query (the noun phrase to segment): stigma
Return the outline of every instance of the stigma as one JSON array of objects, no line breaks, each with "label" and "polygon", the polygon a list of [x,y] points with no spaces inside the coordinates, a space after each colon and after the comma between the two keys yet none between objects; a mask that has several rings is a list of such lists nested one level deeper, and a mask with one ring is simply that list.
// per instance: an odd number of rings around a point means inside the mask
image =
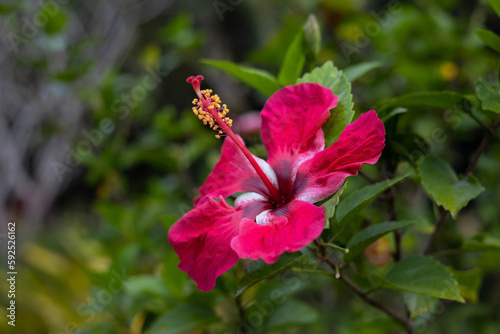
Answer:
[{"label": "stigma", "polygon": [[214,92],[210,89],[200,90],[200,84],[203,79],[203,76],[199,75],[197,77],[191,76],[186,81],[192,85],[198,97],[192,101],[194,107],[192,108],[193,112],[204,125],[208,125],[212,129],[218,133],[214,136],[218,139],[225,134],[227,127],[231,127],[233,121],[226,115],[230,112],[226,104],[222,104],[220,97],[216,94],[211,94]]}]

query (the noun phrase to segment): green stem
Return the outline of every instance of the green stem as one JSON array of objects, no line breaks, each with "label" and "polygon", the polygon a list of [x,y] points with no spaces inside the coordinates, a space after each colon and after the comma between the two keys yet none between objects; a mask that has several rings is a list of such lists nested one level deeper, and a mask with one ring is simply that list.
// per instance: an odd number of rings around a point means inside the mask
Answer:
[{"label": "green stem", "polygon": [[343,248],[335,244],[331,243],[323,243],[323,246],[330,247],[334,249],[338,250],[346,254],[349,253],[349,249],[345,248]]}]

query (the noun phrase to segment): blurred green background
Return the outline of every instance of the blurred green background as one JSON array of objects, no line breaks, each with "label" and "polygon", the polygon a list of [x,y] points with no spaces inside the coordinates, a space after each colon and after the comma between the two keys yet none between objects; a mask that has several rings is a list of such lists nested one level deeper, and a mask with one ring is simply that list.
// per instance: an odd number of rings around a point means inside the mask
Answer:
[{"label": "blurred green background", "polygon": [[[480,27],[500,31],[499,21],[486,1],[356,1],[267,1],[155,1],[53,0],[49,1],[5,1],[0,4],[0,213],[3,250],[7,221],[17,222],[16,328],[9,326],[4,315],[8,288],[4,281],[0,286],[0,333],[236,333],[238,325],[244,333],[276,332],[297,333],[397,333],[393,321],[353,296],[342,284],[322,275],[288,274],[252,287],[236,300],[234,296],[245,260],[218,279],[217,287],[209,293],[198,292],[189,277],[177,268],[178,258],[167,241],[167,229],[192,206],[193,197],[219,157],[221,142],[191,114],[192,87],[184,82],[189,75],[204,74],[203,87],[212,88],[229,107],[234,120],[248,112],[261,109],[266,97],[221,71],[200,62],[202,58],[234,61],[277,73],[287,48],[310,14],[316,14],[322,33],[322,45],[317,64],[332,60],[340,70],[365,61],[376,62],[376,68],[356,80],[352,89],[357,113],[374,108],[381,100],[411,92],[445,90],[473,93],[475,80],[495,81],[499,56],[485,46],[475,33]],[[418,333],[494,333],[500,328],[499,245],[491,251],[451,254],[442,260],[458,269],[479,268],[484,278],[466,305],[436,300],[431,308],[422,310],[416,320]],[[462,174],[485,131],[468,116],[457,113],[423,108],[401,117],[397,131],[417,134],[427,141],[425,149],[445,159]],[[459,217],[455,225],[449,224],[438,241],[438,249],[454,249],[464,240],[485,233],[500,236],[499,212],[500,192],[500,143],[497,137],[480,161],[476,175],[487,189]],[[418,221],[402,246],[408,253],[421,249],[433,226],[433,207],[416,187],[408,183],[401,198],[402,216]],[[258,134],[241,130],[255,154],[265,155]],[[272,291],[282,291],[279,302],[267,305]],[[351,190],[367,182],[359,177],[350,181]],[[236,303],[242,304],[247,316],[242,322]],[[369,213],[376,217],[384,210],[374,206]],[[433,131],[438,128],[445,134],[436,139]],[[365,172],[378,176],[375,166]],[[487,124],[491,116],[478,116]],[[391,293],[383,298],[393,301]]]}]

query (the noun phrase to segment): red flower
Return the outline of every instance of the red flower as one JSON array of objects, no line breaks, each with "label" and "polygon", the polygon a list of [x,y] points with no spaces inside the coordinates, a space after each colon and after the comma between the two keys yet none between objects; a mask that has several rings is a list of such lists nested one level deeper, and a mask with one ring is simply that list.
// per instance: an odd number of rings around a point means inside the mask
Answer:
[{"label": "red flower", "polygon": [[[336,106],[338,99],[330,89],[314,83],[306,83],[282,88],[270,97],[261,113],[263,142],[268,152],[268,162],[252,155],[245,147],[243,140],[230,130],[231,121],[226,117],[227,107],[221,105],[218,96],[210,96],[211,91],[200,91],[199,87],[202,76],[189,78],[201,100],[195,100],[195,114],[221,134],[225,133],[228,137],[224,141],[220,159],[207,179],[200,189],[200,195],[194,202],[196,207],[178,220],[169,231],[169,241],[180,258],[179,268],[189,274],[197,282],[199,290],[208,291],[215,286],[216,278],[236,264],[239,258],[262,259],[268,263],[274,263],[283,252],[292,252],[300,250],[320,235],[325,221],[324,208],[312,204],[333,195],[342,185],[347,177],[358,173],[363,163],[375,163],[381,155],[385,139],[385,129],[374,110],[361,114],[358,120],[348,125],[335,143],[325,149],[324,135],[321,127],[330,116],[330,110]],[[226,203],[224,199],[238,192],[246,192],[236,198],[234,208]]]}]

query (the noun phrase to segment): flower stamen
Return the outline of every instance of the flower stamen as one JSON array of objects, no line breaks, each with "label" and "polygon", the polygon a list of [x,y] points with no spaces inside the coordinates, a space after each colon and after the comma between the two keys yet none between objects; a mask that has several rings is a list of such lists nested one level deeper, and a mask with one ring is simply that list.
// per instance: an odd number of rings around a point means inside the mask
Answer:
[{"label": "flower stamen", "polygon": [[186,81],[192,85],[198,97],[192,101],[194,106],[192,109],[194,114],[205,124],[218,133],[214,136],[218,139],[224,135],[229,136],[235,143],[242,152],[253,167],[261,179],[268,190],[270,196],[276,204],[283,204],[284,200],[277,188],[272,183],[249,151],[240,141],[231,129],[233,121],[227,116],[229,110],[225,104],[221,104],[221,100],[217,94],[212,94],[212,90],[208,89],[204,90],[200,90],[200,82],[204,79],[201,75],[195,76],[191,76]]},{"label": "flower stamen", "polygon": [[[194,106],[192,109],[194,114],[202,121],[204,125],[208,125],[212,129],[218,133],[214,136],[218,139],[225,134],[221,126],[219,126],[219,122],[223,122],[229,127],[231,127],[233,122],[227,115],[229,111],[226,104],[221,104],[221,100],[217,94],[212,94],[212,89],[207,89],[205,90],[199,91],[200,99],[194,99],[192,102]],[[215,112],[219,118],[215,119],[212,115]],[[191,82],[194,88],[196,86]],[[205,112],[204,108],[209,110]],[[196,78],[194,80],[199,81]]]}]

